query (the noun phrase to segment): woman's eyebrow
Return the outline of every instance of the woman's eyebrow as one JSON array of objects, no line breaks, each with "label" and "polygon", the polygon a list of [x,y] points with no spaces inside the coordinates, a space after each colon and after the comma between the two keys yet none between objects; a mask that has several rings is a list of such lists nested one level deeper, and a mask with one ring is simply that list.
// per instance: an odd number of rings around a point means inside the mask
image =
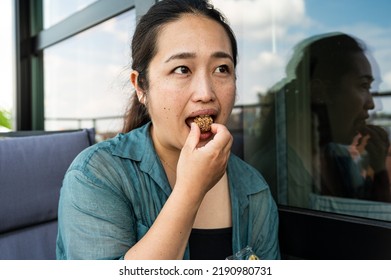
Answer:
[{"label": "woman's eyebrow", "polygon": [[179,59],[183,59],[194,58],[196,57],[196,54],[195,53],[183,52],[182,53],[178,53],[171,56],[164,62],[167,63],[173,60]]},{"label": "woman's eyebrow", "polygon": [[[180,59],[185,59],[194,58],[196,57],[196,53],[188,52],[181,52],[183,53],[178,53],[170,56],[165,62],[166,63],[167,63],[173,60]],[[211,57],[218,58],[227,58],[233,61],[233,59],[231,55],[225,52],[219,51],[212,54]]]},{"label": "woman's eyebrow", "polygon": [[364,74],[364,75],[359,76],[359,79],[365,79],[371,82],[373,82],[375,79],[373,76],[368,74]]},{"label": "woman's eyebrow", "polygon": [[370,80],[370,81],[374,81],[376,79],[371,75],[366,75],[366,78]]},{"label": "woman's eyebrow", "polygon": [[225,52],[224,52],[218,51],[220,52],[216,52],[212,54],[212,57],[219,58],[227,58],[231,60],[233,63],[233,59],[231,55]]}]

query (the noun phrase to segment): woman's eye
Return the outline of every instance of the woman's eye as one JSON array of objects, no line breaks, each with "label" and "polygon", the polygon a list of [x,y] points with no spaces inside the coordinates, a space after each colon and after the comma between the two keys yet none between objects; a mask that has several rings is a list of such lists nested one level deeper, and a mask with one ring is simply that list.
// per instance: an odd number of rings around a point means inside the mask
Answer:
[{"label": "woman's eye", "polygon": [[364,90],[370,90],[371,88],[371,84],[369,83],[362,83],[361,86]]},{"label": "woman's eye", "polygon": [[188,74],[190,71],[188,67],[184,66],[180,66],[174,69],[174,73],[181,74]]},{"label": "woman's eye", "polygon": [[217,67],[215,71],[219,73],[229,73],[230,71],[229,72],[229,67],[226,65],[221,65]]}]

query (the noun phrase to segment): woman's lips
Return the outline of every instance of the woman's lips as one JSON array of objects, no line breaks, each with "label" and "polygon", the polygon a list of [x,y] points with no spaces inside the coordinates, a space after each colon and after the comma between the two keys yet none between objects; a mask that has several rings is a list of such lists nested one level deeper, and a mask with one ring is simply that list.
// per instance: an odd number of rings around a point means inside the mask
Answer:
[{"label": "woman's lips", "polygon": [[189,116],[185,121],[188,126],[190,127],[192,122],[195,122],[195,120],[200,118],[202,116],[209,116],[211,119],[211,123],[215,122],[217,114],[217,110],[213,109],[203,109],[205,110],[200,110],[192,112]]}]

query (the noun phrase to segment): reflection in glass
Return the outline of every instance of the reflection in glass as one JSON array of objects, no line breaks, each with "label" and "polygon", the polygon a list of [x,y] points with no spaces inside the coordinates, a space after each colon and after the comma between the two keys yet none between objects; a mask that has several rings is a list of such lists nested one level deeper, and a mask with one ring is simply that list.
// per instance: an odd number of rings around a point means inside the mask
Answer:
[{"label": "reflection in glass", "polygon": [[377,1],[375,5],[369,1],[361,1],[349,0],[336,2],[316,0],[306,1],[276,0],[272,1],[256,0],[211,0],[227,17],[237,37],[239,49],[238,80],[238,96],[237,105],[244,105],[259,103],[259,95],[264,95],[266,91],[285,76],[285,67],[293,52],[293,46],[306,38],[319,34],[338,31],[357,36],[366,42],[377,62],[382,73],[382,82],[377,86],[380,92],[391,91],[391,51],[389,47],[390,29],[390,19],[388,15],[391,3],[383,0]]},{"label": "reflection in glass", "polygon": [[[366,56],[364,43],[348,35],[340,33],[330,33],[311,37],[299,43],[295,48],[295,52],[286,70],[292,75],[280,82],[269,92],[273,109],[264,122],[259,149],[253,162],[268,179],[271,186],[280,190],[281,186],[278,182],[278,172],[261,160],[273,158],[278,162],[280,140],[285,139],[286,146],[284,155],[287,161],[287,184],[285,204],[360,216],[391,220],[391,205],[385,205],[384,202],[391,202],[391,192],[388,173],[386,168],[388,151],[390,144],[389,137],[384,128],[367,123],[369,111],[375,107],[373,97],[370,91],[374,77],[370,63]],[[276,123],[282,116],[285,120],[286,137],[279,139],[271,135],[276,135]],[[281,103],[285,108],[284,117],[276,108],[281,107]],[[275,96],[284,95],[283,103]],[[364,201],[357,202],[357,198]]]},{"label": "reflection in glass", "polygon": [[59,0],[43,0],[44,25],[45,30],[50,27],[63,20],[69,16],[83,9],[97,0],[69,0],[65,1]]},{"label": "reflection in glass", "polygon": [[132,10],[109,20],[52,47],[45,49],[44,54],[44,75],[45,111],[45,130],[73,129],[84,127],[95,127],[99,133],[111,132],[115,133],[123,126],[121,117],[124,111],[124,107],[127,103],[128,93],[123,90],[125,82],[129,79],[125,70],[129,62],[130,41],[135,23],[135,12]]},{"label": "reflection in glass", "polygon": [[[320,139],[314,139],[315,118],[311,108],[314,104],[310,94],[300,96],[299,92],[308,92],[309,80],[302,79],[299,85],[292,87],[282,87],[282,83],[289,82],[296,77],[292,67],[286,67],[295,52],[294,46],[308,38],[337,31],[353,35],[365,42],[368,51],[366,55],[370,64],[373,78],[370,89],[373,105],[367,109],[367,129],[376,130],[384,148],[388,145],[391,129],[391,39],[390,21],[386,11],[390,9],[391,3],[382,0],[373,5],[368,1],[344,1],[336,2],[278,0],[274,1],[250,0],[212,0],[227,16],[237,35],[239,50],[237,106],[229,124],[237,141],[243,143],[243,147],[236,150],[245,160],[260,169],[266,180],[271,186],[274,197],[281,204],[315,209],[315,202],[323,206],[316,209],[368,217],[375,212],[382,213],[375,218],[391,220],[390,204],[387,197],[389,190],[383,189],[383,194],[376,196],[369,188],[357,190],[355,194],[346,195],[328,191],[320,187],[322,171],[313,167],[317,164],[313,156],[316,149],[313,144]],[[344,142],[343,154],[348,155],[363,166],[368,165],[368,151],[364,153],[360,146],[355,147]],[[371,156],[380,159],[382,170],[391,169],[391,157],[382,148],[381,156]],[[335,123],[349,118],[353,111],[353,104],[347,103]],[[355,136],[350,144],[365,143],[368,131]],[[365,179],[375,179],[372,168],[367,168],[358,173]],[[349,205],[358,204],[364,209],[371,209],[370,214],[349,209]],[[340,154],[339,145],[328,151],[332,154]],[[269,152],[260,157],[254,155],[262,149]],[[271,120],[267,117],[271,114],[275,117]],[[385,181],[390,181],[386,176],[382,176]],[[333,167],[339,163],[333,162]],[[302,59],[297,55],[296,60]],[[271,96],[270,91],[276,92]],[[334,208],[338,203],[339,209]],[[317,202],[312,195],[316,195]],[[335,199],[326,201],[330,197]],[[391,173],[387,172],[389,178]]]}]

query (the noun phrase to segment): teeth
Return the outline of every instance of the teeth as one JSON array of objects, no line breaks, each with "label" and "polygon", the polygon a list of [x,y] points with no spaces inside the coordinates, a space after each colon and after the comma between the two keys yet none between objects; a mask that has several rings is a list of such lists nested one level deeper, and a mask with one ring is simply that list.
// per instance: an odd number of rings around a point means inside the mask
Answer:
[{"label": "teeth", "polygon": [[200,115],[195,118],[194,121],[199,127],[202,133],[203,132],[207,132],[211,130],[211,125],[213,122],[213,120],[211,116],[209,115]]}]

